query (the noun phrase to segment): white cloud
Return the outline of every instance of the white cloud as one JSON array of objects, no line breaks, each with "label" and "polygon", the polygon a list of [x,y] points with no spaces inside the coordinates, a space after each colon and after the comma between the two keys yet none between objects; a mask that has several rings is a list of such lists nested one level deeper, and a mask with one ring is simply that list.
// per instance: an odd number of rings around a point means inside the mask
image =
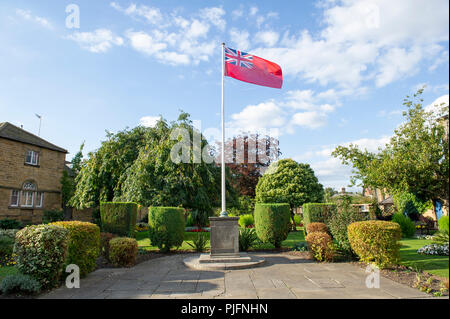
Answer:
[{"label": "white cloud", "polygon": [[249,12],[251,16],[253,16],[257,14],[259,10],[258,7],[254,6],[250,8],[250,12]]},{"label": "white cloud", "polygon": [[158,8],[149,7],[144,5],[137,5],[133,3],[127,8],[123,8],[115,2],[111,2],[110,4],[114,9],[134,18],[143,18],[147,22],[151,24],[160,24],[163,20],[163,16],[161,12]]},{"label": "white cloud", "polygon": [[263,47],[257,48],[254,52],[280,64],[285,74],[300,77],[310,82],[323,85],[334,84],[341,88],[350,89],[357,89],[363,86],[365,82],[374,81],[379,88],[404,77],[413,75],[420,67],[422,61],[435,62],[429,69],[432,70],[449,59],[439,42],[448,41],[449,18],[447,13],[449,5],[447,0],[437,0],[424,2],[420,0],[397,0],[394,7],[389,0],[347,0],[327,2],[327,6],[320,6],[324,11],[324,28],[316,35],[304,30],[293,36],[286,32],[278,47],[271,48]]},{"label": "white cloud", "polygon": [[447,94],[442,96],[441,96],[436,99],[430,104],[425,107],[425,111],[430,112],[432,112],[439,116],[441,115],[441,111],[443,106],[447,106],[447,111],[448,113],[449,99],[449,94]]},{"label": "white cloud", "polygon": [[326,123],[326,114],[323,112],[311,111],[307,111],[309,112],[302,112],[294,114],[294,115],[292,119],[292,124],[312,129],[314,129],[318,128],[322,126]]},{"label": "white cloud", "polygon": [[194,19],[187,30],[186,35],[186,37],[190,38],[194,38],[205,37],[207,34],[209,30],[209,24],[202,22],[198,20]]},{"label": "white cloud", "polygon": [[286,119],[283,111],[280,106],[273,101],[265,102],[255,105],[250,105],[244,108],[241,112],[230,115],[233,121],[228,125],[235,128],[239,128],[245,131],[257,131],[272,128],[277,128],[282,126],[286,123]]},{"label": "white cloud", "polygon": [[224,31],[226,26],[226,22],[223,18],[223,17],[226,13],[224,9],[220,7],[212,7],[210,8],[205,8],[200,10],[200,15],[212,24],[218,28],[222,31]]},{"label": "white cloud", "polygon": [[67,37],[67,38],[76,42],[82,48],[91,52],[96,53],[102,53],[106,52],[114,46],[119,46],[123,45],[124,41],[121,37],[117,36],[111,31],[107,29],[98,29],[92,32],[75,32]]},{"label": "white cloud", "polygon": [[256,42],[265,44],[267,46],[271,47],[275,45],[278,41],[279,39],[279,35],[277,32],[270,30],[266,30],[268,31],[264,31],[258,32],[255,36],[255,38]]},{"label": "white cloud", "polygon": [[140,119],[140,125],[147,127],[154,127],[156,124],[161,118],[160,116],[145,116]]},{"label": "white cloud", "polygon": [[231,28],[229,32],[230,36],[230,38],[233,44],[237,46],[235,47],[240,50],[248,50],[250,47],[249,32],[243,29]]},{"label": "white cloud", "polygon": [[52,24],[45,18],[38,16],[32,14],[30,10],[17,9],[15,14],[26,20],[34,22],[46,28],[51,29],[53,28]]}]

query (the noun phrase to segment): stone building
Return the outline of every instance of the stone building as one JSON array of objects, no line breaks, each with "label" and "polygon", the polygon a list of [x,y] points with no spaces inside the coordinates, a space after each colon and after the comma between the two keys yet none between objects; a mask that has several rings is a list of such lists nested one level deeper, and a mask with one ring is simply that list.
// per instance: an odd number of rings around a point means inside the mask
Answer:
[{"label": "stone building", "polygon": [[19,220],[25,223],[39,223],[42,219],[43,210],[61,209],[62,204],[61,187],[60,181],[65,165],[66,150],[50,143],[39,137],[9,123],[0,123],[0,219],[9,218]]}]

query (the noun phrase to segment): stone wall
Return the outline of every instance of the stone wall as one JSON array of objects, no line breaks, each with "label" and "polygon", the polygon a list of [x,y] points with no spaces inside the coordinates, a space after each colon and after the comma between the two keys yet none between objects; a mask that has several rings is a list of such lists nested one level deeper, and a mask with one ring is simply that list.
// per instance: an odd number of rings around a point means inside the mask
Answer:
[{"label": "stone wall", "polygon": [[[2,138],[0,138],[0,219],[7,218],[12,218],[20,220],[27,223],[40,223],[43,211],[46,210],[61,209],[61,186],[60,181],[65,163],[65,153],[54,151],[39,147]],[[32,181],[37,187],[37,192],[44,192],[44,198],[43,207],[39,208],[18,208],[10,207],[11,193],[13,189],[21,190],[25,181]],[[26,151],[31,150],[39,153],[39,166],[34,166],[25,164]]]}]

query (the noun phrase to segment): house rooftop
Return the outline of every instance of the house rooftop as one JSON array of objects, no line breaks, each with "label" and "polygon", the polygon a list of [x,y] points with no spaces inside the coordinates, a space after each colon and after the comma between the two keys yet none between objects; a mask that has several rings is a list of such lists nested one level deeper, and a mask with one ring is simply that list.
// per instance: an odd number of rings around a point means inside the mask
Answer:
[{"label": "house rooftop", "polygon": [[0,125],[0,138],[3,138],[24,143],[44,148],[55,151],[64,153],[68,153],[68,151],[49,142],[10,123],[8,122],[2,122]]}]

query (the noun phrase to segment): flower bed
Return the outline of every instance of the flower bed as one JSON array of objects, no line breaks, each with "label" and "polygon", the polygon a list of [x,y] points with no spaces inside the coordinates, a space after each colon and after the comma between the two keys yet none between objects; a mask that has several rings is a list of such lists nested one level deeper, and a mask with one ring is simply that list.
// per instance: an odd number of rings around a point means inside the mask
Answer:
[{"label": "flower bed", "polygon": [[445,256],[449,256],[449,245],[443,245],[431,244],[422,247],[418,249],[417,253],[425,255],[430,255]]},{"label": "flower bed", "polygon": [[210,227],[186,227],[185,230],[185,232],[210,232]]}]

